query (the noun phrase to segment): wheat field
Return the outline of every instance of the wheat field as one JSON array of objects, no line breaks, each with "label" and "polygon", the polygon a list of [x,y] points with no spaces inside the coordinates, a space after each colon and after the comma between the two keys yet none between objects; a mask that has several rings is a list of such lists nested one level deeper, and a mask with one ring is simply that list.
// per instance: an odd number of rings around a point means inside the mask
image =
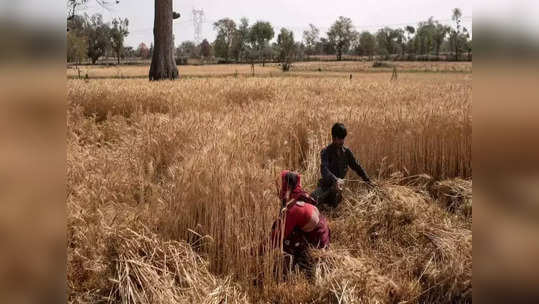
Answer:
[{"label": "wheat field", "polygon": [[[369,73],[345,77],[247,77],[197,78],[151,83],[142,79],[67,80],[67,120],[68,296],[70,302],[177,303],[438,303],[471,302],[472,251],[471,74],[418,73],[402,74],[397,81],[389,81],[391,73]],[[370,190],[357,181],[356,173],[349,173],[343,203],[328,216],[333,239],[329,251],[312,251],[316,267],[315,281],[309,281],[299,272],[285,274],[282,256],[267,246],[271,225],[279,210],[274,181],[281,169],[293,169],[303,174],[303,188],[312,192],[319,176],[319,150],[330,142],[330,126],[337,121],[345,123],[349,131],[346,143],[380,187]]]}]

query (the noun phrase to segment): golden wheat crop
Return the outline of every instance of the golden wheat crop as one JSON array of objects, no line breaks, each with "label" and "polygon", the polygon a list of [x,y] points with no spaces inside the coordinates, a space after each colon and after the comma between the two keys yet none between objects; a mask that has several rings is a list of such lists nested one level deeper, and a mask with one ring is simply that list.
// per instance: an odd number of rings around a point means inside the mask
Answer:
[{"label": "golden wheat crop", "polygon": [[[68,270],[69,300],[73,302],[105,300],[113,302],[169,303],[320,302],[446,302],[471,300],[471,79],[465,74],[409,74],[400,76],[398,82],[389,82],[390,75],[376,73],[347,79],[337,78],[241,78],[185,79],[152,83],[145,80],[68,80],[67,188],[68,224]],[[273,182],[281,168],[302,172],[305,189],[312,191],[319,175],[318,152],[329,140],[330,126],[337,121],[343,122],[350,132],[346,142],[366,169],[382,186],[370,192],[352,180],[348,185],[343,203],[329,218],[332,231],[332,248],[326,252],[313,252],[317,262],[315,282],[308,282],[299,274],[283,279],[281,257],[266,245],[271,226],[279,208]]]}]

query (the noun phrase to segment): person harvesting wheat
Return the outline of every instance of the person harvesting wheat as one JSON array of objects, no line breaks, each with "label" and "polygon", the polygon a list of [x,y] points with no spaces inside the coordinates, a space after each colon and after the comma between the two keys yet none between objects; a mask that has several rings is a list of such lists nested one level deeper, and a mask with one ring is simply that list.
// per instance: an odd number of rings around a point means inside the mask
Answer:
[{"label": "person harvesting wheat", "polygon": [[314,248],[323,249],[328,248],[330,241],[330,231],[326,218],[320,212],[316,206],[317,202],[304,191],[301,186],[301,176],[297,173],[285,170],[280,173],[281,186],[279,193],[279,197],[282,203],[282,209],[278,220],[275,221],[272,228],[272,241],[274,249],[278,247],[284,252],[293,256],[293,264],[297,265],[306,272],[308,276],[312,275],[312,263],[308,251],[309,248]]},{"label": "person harvesting wheat", "polygon": [[341,193],[344,183],[344,179],[347,173],[349,167],[353,170],[370,186],[376,185],[370,179],[366,172],[356,159],[350,149],[344,146],[344,142],[347,135],[347,130],[343,123],[335,123],[332,128],[332,143],[323,149],[320,154],[321,160],[320,168],[322,177],[319,181],[317,189],[310,194],[318,203],[336,207],[342,199]]}]

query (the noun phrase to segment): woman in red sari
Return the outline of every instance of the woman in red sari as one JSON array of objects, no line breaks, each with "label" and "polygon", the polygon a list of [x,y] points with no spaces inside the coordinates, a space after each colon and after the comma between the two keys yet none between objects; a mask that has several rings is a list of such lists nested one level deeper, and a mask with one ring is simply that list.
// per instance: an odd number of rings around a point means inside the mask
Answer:
[{"label": "woman in red sari", "polygon": [[281,172],[281,187],[279,195],[284,208],[282,212],[281,217],[274,225],[272,233],[275,247],[280,246],[281,236],[283,240],[283,250],[290,254],[296,255],[298,251],[306,251],[308,247],[321,248],[328,248],[330,241],[330,231],[325,217],[321,214],[316,206],[317,202],[301,188],[300,174],[285,170]]}]

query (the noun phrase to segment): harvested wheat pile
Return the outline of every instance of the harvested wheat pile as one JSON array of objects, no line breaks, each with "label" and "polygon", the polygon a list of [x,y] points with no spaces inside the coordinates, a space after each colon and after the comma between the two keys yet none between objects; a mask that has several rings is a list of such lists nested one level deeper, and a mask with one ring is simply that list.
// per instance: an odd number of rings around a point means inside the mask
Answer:
[{"label": "harvested wheat pile", "polygon": [[443,207],[452,212],[467,217],[472,217],[472,180],[454,179],[440,181],[433,183],[429,190],[432,196],[439,201],[439,202]]},{"label": "harvested wheat pile", "polygon": [[398,287],[394,294],[400,301],[438,302],[436,303],[471,301],[472,245],[471,218],[467,221],[461,218],[455,218],[444,208],[440,206],[420,187],[416,188],[392,184],[385,184],[373,191],[351,192],[332,224],[334,239],[338,246],[350,249],[357,257],[371,261],[378,273],[392,280]]},{"label": "harvested wheat pile", "polygon": [[105,301],[112,303],[247,303],[247,296],[228,278],[221,279],[209,272],[207,262],[196,253],[190,245],[184,242],[170,241],[163,241],[143,227],[139,233],[126,227],[122,229],[111,229],[107,232],[106,247],[101,258],[107,266],[98,275],[102,277],[107,276],[109,281],[104,290],[92,290],[73,296],[70,300],[74,302],[97,301]]},{"label": "harvested wheat pile", "polygon": [[354,257],[345,250],[330,250],[313,252],[314,258],[318,261],[316,265],[316,275],[315,286],[317,290],[319,302],[356,303],[393,303],[401,297],[399,287],[390,279],[376,272],[375,267],[368,259],[362,259]]},{"label": "harvested wheat pile", "polygon": [[112,280],[113,286],[110,300],[114,302],[119,301],[127,303],[247,303],[246,296],[228,279],[219,279],[210,273],[207,267],[207,262],[200,257],[187,243],[174,241],[160,241],[157,235],[151,234],[138,233],[129,229],[115,234],[111,243],[113,247],[110,249],[115,257],[115,266],[117,277]]}]

